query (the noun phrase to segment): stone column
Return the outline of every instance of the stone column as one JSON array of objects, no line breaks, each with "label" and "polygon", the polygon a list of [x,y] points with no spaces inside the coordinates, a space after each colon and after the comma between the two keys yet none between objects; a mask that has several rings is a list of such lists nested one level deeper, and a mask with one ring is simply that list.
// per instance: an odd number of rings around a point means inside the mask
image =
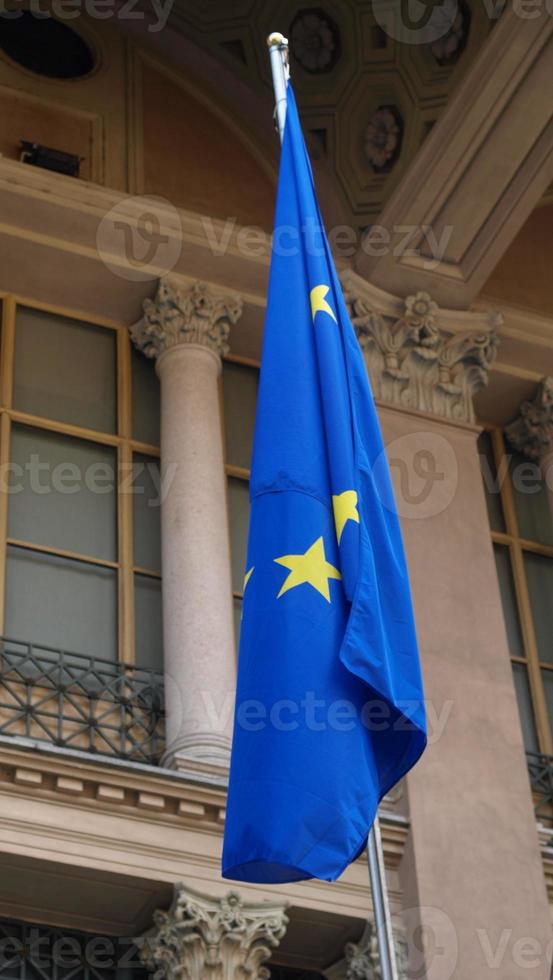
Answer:
[{"label": "stone column", "polygon": [[429,729],[429,746],[406,780],[405,807],[411,826],[400,870],[403,906],[402,919],[409,951],[409,975],[441,980],[518,980],[523,976],[543,980],[549,975],[546,960],[551,927],[540,852],[478,455],[472,396],[486,382],[497,344],[493,317],[487,324],[481,314],[441,310],[427,294],[419,293],[402,302],[351,276],[346,277],[347,297],[377,398],[407,553],[423,673]]},{"label": "stone column", "polygon": [[175,888],[174,902],[168,912],[158,911],[154,913],[155,928],[138,940],[141,960],[148,970],[155,971],[155,980],[267,980],[270,972],[263,964],[268,960],[284,935],[288,922],[284,906],[270,903],[246,904],[237,893],[231,892],[221,899],[215,899],[195,892],[179,883]]},{"label": "stone column", "polygon": [[218,380],[221,369],[221,356],[227,352],[230,327],[240,316],[242,305],[240,299],[219,293],[205,284],[181,285],[176,279],[161,279],[156,299],[144,301],[144,318],[131,329],[132,340],[147,357],[155,358],[161,385],[161,474],[164,491],[161,516],[163,621],[167,746],[164,764],[182,770],[228,765],[235,680],[235,665],[232,599],[226,493]]},{"label": "stone column", "polygon": [[539,463],[546,486],[552,518],[553,520],[553,377],[544,377],[538,386],[533,398],[522,403],[517,418],[505,428],[505,432],[511,444],[528,458]]}]

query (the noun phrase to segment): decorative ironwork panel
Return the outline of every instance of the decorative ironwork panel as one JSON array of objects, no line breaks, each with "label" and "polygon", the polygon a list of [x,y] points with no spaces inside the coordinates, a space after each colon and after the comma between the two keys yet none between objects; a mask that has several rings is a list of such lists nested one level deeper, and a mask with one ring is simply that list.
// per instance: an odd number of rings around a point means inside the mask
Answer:
[{"label": "decorative ironwork panel", "polygon": [[547,825],[553,825],[553,756],[529,752],[527,756],[531,787],[533,793],[536,817]]},{"label": "decorative ironwork panel", "polygon": [[158,763],[164,747],[164,704],[162,675],[153,670],[139,668],[5,638],[0,641],[0,735],[23,736],[70,748],[153,764]]},{"label": "decorative ironwork panel", "polygon": [[100,936],[7,920],[0,920],[0,979],[5,980],[119,980],[146,980],[150,975],[141,963],[133,939]]}]

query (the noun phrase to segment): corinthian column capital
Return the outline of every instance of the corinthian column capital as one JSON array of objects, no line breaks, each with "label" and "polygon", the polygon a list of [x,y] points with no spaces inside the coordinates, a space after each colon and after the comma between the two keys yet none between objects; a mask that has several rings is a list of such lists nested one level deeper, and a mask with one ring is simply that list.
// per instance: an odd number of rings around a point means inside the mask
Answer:
[{"label": "corinthian column capital", "polygon": [[[323,971],[326,980],[382,980],[382,974],[377,933],[374,923],[367,919],[364,931],[358,942],[350,942],[345,945],[343,958]],[[398,980],[406,980],[408,967],[407,946],[404,937],[394,933],[394,943]]]},{"label": "corinthian column capital", "polygon": [[154,300],[146,299],[143,304],[144,316],[130,331],[133,342],[147,357],[156,358],[169,349],[179,345],[190,344],[205,346],[221,357],[229,352],[228,339],[231,325],[237,322],[242,310],[242,302],[239,297],[222,293],[205,283],[197,281],[191,285],[183,285],[170,276],[160,280],[157,294]]},{"label": "corinthian column capital", "polygon": [[512,446],[531,459],[540,460],[553,450],[553,377],[545,377],[539,384],[532,399],[522,402],[517,418],[505,427],[505,432]]},{"label": "corinthian column capital", "polygon": [[285,933],[288,921],[283,905],[265,903],[245,904],[237,893],[231,892],[221,899],[214,899],[192,891],[182,884],[175,885],[175,899],[168,912],[158,911],[154,913],[155,927],[138,941],[140,957],[146,968],[155,972],[155,980],[267,980],[269,972],[263,964],[271,955]]},{"label": "corinthian column capital", "polygon": [[343,275],[346,303],[363,352],[375,397],[398,407],[426,412],[459,422],[474,422],[473,395],[487,383],[489,372],[496,355],[498,343],[497,329],[501,322],[500,314],[441,310],[428,293],[420,291],[403,300],[384,293],[349,271]]}]

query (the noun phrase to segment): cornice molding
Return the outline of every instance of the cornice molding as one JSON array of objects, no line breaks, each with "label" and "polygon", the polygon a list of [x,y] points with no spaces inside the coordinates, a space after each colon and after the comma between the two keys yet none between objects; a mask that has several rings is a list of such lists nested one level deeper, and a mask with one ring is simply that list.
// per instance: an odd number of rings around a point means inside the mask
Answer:
[{"label": "cornice molding", "polygon": [[[196,780],[192,772],[185,777],[170,770],[115,764],[106,759],[84,758],[85,753],[65,754],[60,750],[49,753],[19,746],[14,738],[13,748],[0,743],[0,800],[4,794],[22,795],[29,800],[50,800],[69,807],[85,807],[92,813],[120,814],[124,820],[154,821],[156,825],[194,830],[212,835],[222,835],[226,812],[226,787],[208,784],[201,773]],[[408,830],[408,820],[390,810],[391,802],[386,807],[386,799],[379,812],[386,865],[389,869],[397,869],[403,856]]]},{"label": "cornice molding", "polygon": [[[553,119],[545,87],[553,62],[553,24],[544,6],[532,19],[521,20],[516,9],[507,8],[455,91],[446,108],[380,215],[376,240],[379,245],[382,226],[390,233],[389,248],[368,250],[371,230],[356,257],[356,268],[368,278],[391,290],[399,289],[405,293],[427,288],[440,303],[467,308],[482,288],[512,240],[551,183],[553,168]],[[428,245],[427,229],[448,239],[439,250]],[[513,149],[511,133],[520,131],[521,138]],[[497,173],[497,159],[505,163],[500,178]],[[530,98],[534,109],[531,118],[525,109]]]},{"label": "cornice molding", "polygon": [[[132,195],[0,158],[0,243],[4,254],[2,287],[17,293],[25,292],[25,278],[20,270],[31,262],[39,262],[44,275],[36,299],[59,306],[63,295],[64,306],[129,323],[136,319],[144,297],[152,295],[153,285],[167,273],[189,281],[201,280],[216,283],[219,289],[239,295],[254,308],[264,306],[271,250],[271,236],[257,229],[253,246],[246,230],[233,220],[227,222],[173,206],[167,201]],[[151,249],[150,261],[138,265],[126,243],[129,238],[142,242],[145,212],[158,238],[164,245],[163,250]]]}]

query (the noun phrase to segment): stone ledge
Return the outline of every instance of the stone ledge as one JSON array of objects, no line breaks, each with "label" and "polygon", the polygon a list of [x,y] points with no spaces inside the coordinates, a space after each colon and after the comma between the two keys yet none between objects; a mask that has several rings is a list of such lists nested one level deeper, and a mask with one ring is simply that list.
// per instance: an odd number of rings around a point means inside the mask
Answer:
[{"label": "stone ledge", "polygon": [[[190,828],[221,834],[225,819],[226,793],[225,781],[219,776],[215,786],[213,773],[184,773],[101,757],[88,756],[82,752],[70,752],[32,742],[7,744],[7,738],[0,739],[0,795],[11,793],[41,799],[59,802],[67,806],[77,806],[119,814],[168,825]],[[386,864],[391,869],[397,869],[402,857],[408,832],[408,820],[392,810],[398,794],[386,799],[380,811],[381,827]]]}]

